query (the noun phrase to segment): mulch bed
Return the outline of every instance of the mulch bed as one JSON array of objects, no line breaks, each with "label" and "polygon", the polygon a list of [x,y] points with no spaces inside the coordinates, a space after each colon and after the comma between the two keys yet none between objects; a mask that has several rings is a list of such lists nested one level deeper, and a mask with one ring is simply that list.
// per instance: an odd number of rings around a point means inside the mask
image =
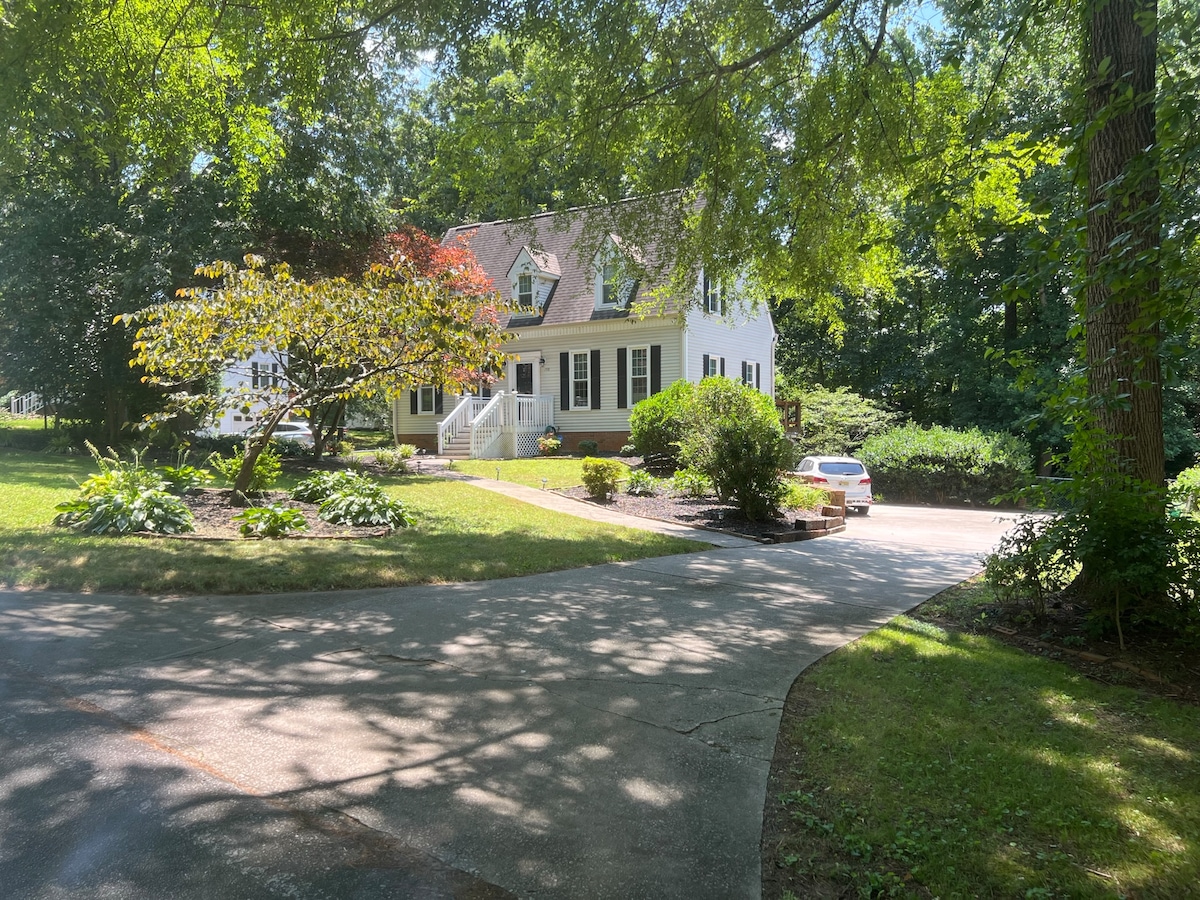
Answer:
[{"label": "mulch bed", "polygon": [[652,496],[618,493],[608,500],[596,500],[589,497],[584,487],[558,490],[563,495],[625,514],[667,521],[689,526],[711,529],[761,540],[792,530],[797,519],[818,517],[816,511],[790,510],[787,515],[760,522],[749,522],[731,505],[721,503],[713,497],[695,498],[673,496],[664,491]]},{"label": "mulch bed", "polygon": [[[194,516],[194,531],[172,537],[213,540],[248,540],[240,535],[238,523],[231,518],[240,510],[232,505],[232,492],[227,489],[201,489],[182,497]],[[334,525],[321,520],[318,515],[319,505],[290,499],[285,491],[274,491],[251,498],[251,506],[268,506],[276,503],[300,510],[305,517],[308,527],[306,531],[291,534],[284,539],[351,539],[382,536],[391,533],[389,529],[371,526]]]}]

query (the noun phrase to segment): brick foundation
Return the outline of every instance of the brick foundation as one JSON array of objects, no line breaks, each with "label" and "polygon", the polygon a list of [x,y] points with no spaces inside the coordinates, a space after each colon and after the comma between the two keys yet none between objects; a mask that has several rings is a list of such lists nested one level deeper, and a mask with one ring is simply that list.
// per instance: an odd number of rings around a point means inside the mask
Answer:
[{"label": "brick foundation", "polygon": [[629,431],[560,431],[559,437],[563,440],[563,452],[570,453],[575,453],[579,451],[579,442],[587,440],[597,441],[598,451],[604,453],[617,453],[629,440]]},{"label": "brick foundation", "polygon": [[396,436],[397,443],[402,444],[410,444],[429,454],[436,454],[437,450],[437,434],[401,434]]}]

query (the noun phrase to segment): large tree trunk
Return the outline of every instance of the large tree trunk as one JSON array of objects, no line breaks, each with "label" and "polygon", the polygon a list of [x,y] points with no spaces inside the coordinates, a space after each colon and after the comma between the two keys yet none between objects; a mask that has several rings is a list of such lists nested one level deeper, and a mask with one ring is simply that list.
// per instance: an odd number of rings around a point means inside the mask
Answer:
[{"label": "large tree trunk", "polygon": [[1159,184],[1155,138],[1156,0],[1091,0],[1085,6],[1089,127],[1102,123],[1087,142],[1087,245],[1086,346],[1090,394],[1100,400],[1097,425],[1112,441],[1109,474],[1124,473],[1158,486],[1164,481],[1164,457],[1159,317]]}]

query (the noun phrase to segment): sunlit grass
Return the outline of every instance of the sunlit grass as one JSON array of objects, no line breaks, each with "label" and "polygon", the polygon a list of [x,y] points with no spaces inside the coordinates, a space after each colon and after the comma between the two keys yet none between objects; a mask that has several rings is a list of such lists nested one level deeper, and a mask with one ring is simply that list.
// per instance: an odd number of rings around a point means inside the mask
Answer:
[{"label": "sunlit grass", "polygon": [[804,678],[819,707],[789,738],[804,748],[798,788],[788,796],[798,832],[814,833],[862,863],[852,882],[903,885],[906,876],[940,897],[1192,897],[1200,880],[1200,710],[1094,682],[1068,668],[984,637],[954,633],[902,617],[834,654]]},{"label": "sunlit grass", "polygon": [[474,476],[511,482],[537,488],[543,488],[542,478],[546,479],[545,487],[549,489],[567,488],[582,485],[581,467],[582,459],[570,457],[537,457],[532,458],[509,460],[463,460],[454,462],[454,470]]},{"label": "sunlit grass", "polygon": [[389,493],[405,501],[416,515],[416,526],[383,538],[341,541],[208,541],[134,537],[86,537],[51,526],[55,504],[75,496],[77,483],[96,469],[92,460],[0,450],[0,585],[64,590],[225,593],[355,588],[488,579],[697,550],[708,546],[635,529],[621,528],[554,513],[475,488],[465,483],[429,477],[382,479]]}]

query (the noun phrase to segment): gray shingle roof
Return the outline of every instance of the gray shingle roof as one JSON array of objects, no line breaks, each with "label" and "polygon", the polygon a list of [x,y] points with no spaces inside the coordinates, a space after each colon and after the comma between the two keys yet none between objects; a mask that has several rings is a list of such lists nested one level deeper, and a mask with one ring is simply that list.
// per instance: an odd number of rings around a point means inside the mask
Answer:
[{"label": "gray shingle roof", "polygon": [[[637,267],[637,300],[648,300],[648,291],[662,282],[662,271],[650,272],[648,262],[660,266],[662,255],[656,239],[638,240],[619,231],[621,218],[612,214],[613,206],[570,210],[565,213],[547,213],[521,220],[510,220],[462,225],[450,229],[443,238],[444,244],[465,237],[476,258],[501,292],[508,292],[508,272],[523,248],[527,248],[535,262],[547,272],[556,262],[560,277],[541,315],[516,315],[505,325],[559,325],[629,317],[629,309],[595,309],[594,262],[596,253],[610,236]],[[628,217],[644,201],[626,201],[621,207],[621,216]],[[675,312],[673,304],[667,311]]]}]

